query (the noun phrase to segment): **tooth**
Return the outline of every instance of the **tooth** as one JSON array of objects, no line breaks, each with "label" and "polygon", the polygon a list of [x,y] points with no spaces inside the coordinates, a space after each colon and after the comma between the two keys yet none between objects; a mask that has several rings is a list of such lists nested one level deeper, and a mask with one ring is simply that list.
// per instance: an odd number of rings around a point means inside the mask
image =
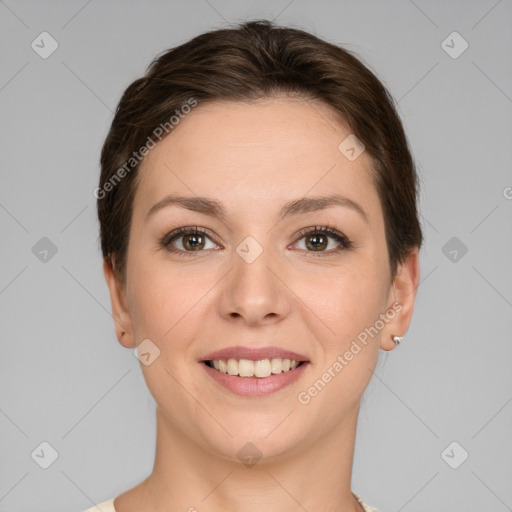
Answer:
[{"label": "tooth", "polygon": [[282,372],[282,360],[279,358],[273,358],[271,361],[271,370],[273,374],[278,374]]},{"label": "tooth", "polygon": [[238,372],[241,377],[250,377],[254,376],[254,363],[252,360],[240,359],[239,362],[238,367]]},{"label": "tooth", "polygon": [[269,359],[266,359],[262,360],[257,360],[254,366],[254,375],[257,377],[268,377],[272,374],[270,361]]},{"label": "tooth", "polygon": [[227,364],[227,373],[234,376],[238,375],[239,367],[238,361],[235,359],[228,359]]},{"label": "tooth", "polygon": [[223,360],[219,360],[219,371],[223,373],[227,373],[227,366],[225,361]]},{"label": "tooth", "polygon": [[278,374],[292,370],[298,367],[301,362],[290,359],[283,359],[277,358],[254,361],[243,359],[239,360],[231,358],[227,360],[213,360],[212,363],[214,368],[220,372],[233,376],[265,378],[273,374]]}]

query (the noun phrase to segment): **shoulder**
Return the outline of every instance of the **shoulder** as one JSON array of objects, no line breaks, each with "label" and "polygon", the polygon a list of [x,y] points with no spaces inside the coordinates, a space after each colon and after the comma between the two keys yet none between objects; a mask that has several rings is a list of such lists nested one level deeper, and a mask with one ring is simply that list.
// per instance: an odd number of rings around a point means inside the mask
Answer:
[{"label": "shoulder", "polygon": [[379,511],[375,508],[363,502],[363,501],[357,494],[353,492],[353,494],[357,500],[361,505],[363,508],[365,512],[377,512]]},{"label": "shoulder", "polygon": [[112,498],[97,504],[90,508],[82,512],[116,512],[114,506],[114,498]]}]

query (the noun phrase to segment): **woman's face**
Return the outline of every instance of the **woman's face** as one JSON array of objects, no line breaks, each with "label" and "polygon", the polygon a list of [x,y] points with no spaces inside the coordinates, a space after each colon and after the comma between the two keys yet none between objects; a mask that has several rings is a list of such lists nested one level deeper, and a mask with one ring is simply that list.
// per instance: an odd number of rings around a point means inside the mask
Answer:
[{"label": "woman's face", "polygon": [[[360,399],[371,377],[379,349],[392,350],[392,335],[403,335],[409,325],[417,279],[417,253],[401,271],[397,280],[391,283],[382,209],[377,192],[370,178],[370,158],[364,150],[354,161],[351,150],[344,154],[338,147],[351,133],[340,125],[330,109],[321,103],[281,97],[248,104],[221,102],[199,105],[145,157],[140,169],[141,179],[134,201],[127,261],[126,287],[121,288],[105,266],[115,315],[125,330],[117,333],[123,346],[134,347],[144,341],[142,371],[163,419],[209,453],[233,459],[247,442],[253,443],[264,455],[279,456],[294,448],[305,448],[356,417]],[[233,353],[233,359],[269,359],[270,371],[279,371],[279,353],[266,350],[270,347],[296,353],[306,362],[287,373],[261,378],[222,374],[204,363],[214,351],[239,348],[262,349],[260,353]],[[251,363],[231,364],[230,371],[252,372]],[[199,233],[184,232],[169,236],[176,229],[198,227]],[[165,202],[170,196],[187,198],[189,202]],[[269,372],[267,362],[254,365],[264,374]],[[322,231],[327,226],[335,232]]]}]

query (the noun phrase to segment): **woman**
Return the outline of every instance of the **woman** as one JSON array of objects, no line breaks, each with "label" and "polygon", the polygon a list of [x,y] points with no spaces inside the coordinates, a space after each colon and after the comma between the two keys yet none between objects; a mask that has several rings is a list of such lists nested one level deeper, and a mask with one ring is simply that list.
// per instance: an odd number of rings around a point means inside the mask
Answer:
[{"label": "woman", "polygon": [[419,278],[419,258],[422,236],[417,210],[417,176],[403,128],[389,95],[378,79],[353,55],[304,31],[281,27],[264,20],[206,33],[155,58],[146,75],[132,83],[124,92],[102,151],[100,183],[96,191],[105,277],[108,284],[118,340],[125,347],[137,351],[146,383],[157,405],[157,444],[153,472],[139,485],[97,506],[104,512],[245,511],[326,511],[349,512],[373,510],[350,487],[359,404],[381,350],[393,350],[409,327]]}]

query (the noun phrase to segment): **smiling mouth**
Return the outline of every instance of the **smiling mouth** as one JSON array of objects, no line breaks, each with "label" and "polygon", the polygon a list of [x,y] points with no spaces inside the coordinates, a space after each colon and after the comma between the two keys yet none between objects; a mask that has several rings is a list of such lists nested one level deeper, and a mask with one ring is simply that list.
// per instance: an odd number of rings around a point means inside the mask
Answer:
[{"label": "smiling mouth", "polygon": [[272,359],[265,359],[256,361],[245,359],[233,359],[207,360],[202,362],[209,367],[222,373],[237,377],[248,378],[266,378],[283,373],[291,372],[300,366],[306,363],[305,361],[297,361],[288,359],[274,358]]}]

